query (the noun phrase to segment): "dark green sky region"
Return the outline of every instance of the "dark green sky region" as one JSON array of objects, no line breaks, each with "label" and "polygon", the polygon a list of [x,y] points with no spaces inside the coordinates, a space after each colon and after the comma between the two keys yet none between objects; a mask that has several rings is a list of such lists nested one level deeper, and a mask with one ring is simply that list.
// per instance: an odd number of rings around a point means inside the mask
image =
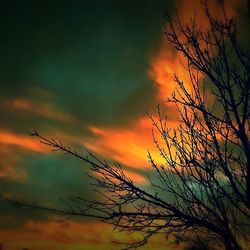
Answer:
[{"label": "dark green sky region", "polygon": [[[126,126],[133,119],[145,115],[146,108],[156,106],[155,99],[156,88],[147,74],[150,68],[150,59],[159,49],[162,37],[162,30],[164,10],[168,8],[173,9],[174,1],[161,0],[149,1],[142,0],[130,1],[121,0],[64,1],[49,1],[1,0],[0,5],[0,29],[1,33],[0,44],[0,132],[26,136],[28,131],[34,128],[45,134],[54,134],[49,131],[60,131],[76,136],[91,136],[85,125],[106,126],[110,128],[117,126]],[[22,148],[14,143],[2,143],[0,138],[0,172],[6,173],[0,176],[0,193],[27,200],[36,200],[50,204],[55,203],[62,197],[72,194],[81,194],[87,197],[93,196],[87,177],[83,173],[86,168],[83,164],[69,157],[58,154],[43,154]],[[1,202],[0,207],[1,212],[0,225],[2,229],[22,227],[28,217],[37,220],[46,219],[48,215],[38,212],[29,212],[10,207]],[[52,106],[54,110],[71,115],[77,121],[73,124],[43,114],[24,109],[13,109],[13,100],[27,99],[38,104],[37,109],[41,106]],[[15,167],[6,171],[7,165]],[[25,181],[19,181],[23,174]],[[8,178],[8,173],[16,178]]]},{"label": "dark green sky region", "polygon": [[1,1],[1,69],[2,73],[0,77],[2,94],[7,97],[12,96],[25,96],[30,86],[37,86],[56,95],[55,104],[64,110],[89,122],[111,125],[122,122],[145,111],[145,106],[151,103],[154,90],[153,86],[147,76],[150,55],[157,49],[160,40],[163,21],[163,11],[170,5],[165,1],[82,1],[74,2],[62,1]]}]

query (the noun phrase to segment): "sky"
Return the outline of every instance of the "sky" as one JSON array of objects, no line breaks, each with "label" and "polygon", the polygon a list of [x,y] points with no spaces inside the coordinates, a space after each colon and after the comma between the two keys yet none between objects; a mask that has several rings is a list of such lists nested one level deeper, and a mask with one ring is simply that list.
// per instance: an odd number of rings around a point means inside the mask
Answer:
[{"label": "sky", "polygon": [[[29,201],[37,201],[43,204],[60,205],[60,199],[69,195],[80,195],[84,197],[95,197],[90,181],[84,173],[89,173],[88,166],[70,157],[58,153],[54,153],[36,139],[29,136],[28,132],[35,129],[48,138],[58,138],[65,143],[83,152],[86,147],[99,157],[111,162],[118,161],[124,166],[125,173],[138,184],[147,188],[148,184],[145,173],[151,170],[147,158],[147,149],[151,151],[157,160],[161,161],[153,145],[151,131],[152,125],[146,114],[146,110],[155,113],[157,104],[164,105],[164,100],[175,88],[172,74],[177,73],[188,85],[188,77],[179,64],[180,57],[166,42],[163,35],[164,11],[168,9],[171,14],[177,9],[183,19],[191,16],[195,6],[199,6],[199,0],[185,1],[158,0],[152,1],[139,0],[135,1],[130,0],[54,1],[2,0],[0,4],[0,70],[0,193],[6,197]],[[50,214],[40,211],[20,210],[1,201],[0,206],[0,242],[4,249],[14,250],[27,248],[33,250],[56,249],[108,249],[115,248],[111,242],[115,239],[126,239],[136,237],[117,234],[110,227],[99,222],[81,218],[60,222]],[[165,109],[169,118],[169,125],[173,127],[178,123],[178,116],[169,105]],[[142,249],[167,249],[164,244],[153,240],[150,245]],[[231,1],[235,13],[243,8],[245,1]],[[198,11],[198,20],[204,22]]]}]

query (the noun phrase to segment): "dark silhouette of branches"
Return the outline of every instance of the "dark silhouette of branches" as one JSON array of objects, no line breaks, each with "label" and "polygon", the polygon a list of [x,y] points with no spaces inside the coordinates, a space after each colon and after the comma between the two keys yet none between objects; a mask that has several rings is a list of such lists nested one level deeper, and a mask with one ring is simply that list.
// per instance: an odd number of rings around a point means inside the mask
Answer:
[{"label": "dark silhouette of branches", "polygon": [[[83,156],[54,139],[47,139],[35,131],[32,135],[39,138],[41,142],[51,147],[55,150],[71,155],[89,164],[91,169],[96,175],[91,176],[95,182],[96,190],[102,197],[97,200],[91,200],[80,197],[70,197],[64,200],[65,210],[46,208],[45,209],[68,217],[77,215],[97,218],[113,225],[118,231],[135,232],[141,232],[144,236],[141,241],[128,243],[125,248],[134,248],[144,245],[152,235],[161,234],[165,237],[172,235],[179,241],[187,235],[202,235],[211,238],[224,246],[226,250],[238,249],[244,249],[249,241],[250,211],[250,154],[249,133],[250,111],[249,107],[250,85],[250,56],[249,51],[244,50],[237,39],[235,18],[228,18],[222,4],[222,18],[215,18],[211,15],[206,2],[203,4],[209,27],[208,31],[203,31],[193,19],[188,25],[183,24],[177,17],[174,22],[167,14],[168,24],[164,32],[167,39],[185,58],[187,62],[185,68],[190,77],[191,90],[176,76],[177,89],[167,101],[174,104],[178,111],[181,122],[178,128],[169,128],[167,120],[158,107],[158,120],[149,114],[154,130],[153,136],[154,142],[162,158],[162,165],[157,165],[149,152],[148,159],[158,177],[157,184],[150,179],[151,191],[147,191],[135,185],[132,179],[126,176],[118,163],[113,166],[97,158],[90,152]],[[35,204],[25,204],[25,206],[40,207]]]}]

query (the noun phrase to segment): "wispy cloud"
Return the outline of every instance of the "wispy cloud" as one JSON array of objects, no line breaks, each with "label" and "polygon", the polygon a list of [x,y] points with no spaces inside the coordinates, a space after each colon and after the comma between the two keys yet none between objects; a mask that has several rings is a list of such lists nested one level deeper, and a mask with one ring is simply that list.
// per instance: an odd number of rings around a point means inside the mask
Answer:
[{"label": "wispy cloud", "polygon": [[43,153],[48,152],[48,148],[44,145],[40,143],[40,142],[33,138],[28,135],[24,135],[18,134],[8,131],[0,131],[0,144],[14,145],[21,148],[32,151],[37,152]]}]

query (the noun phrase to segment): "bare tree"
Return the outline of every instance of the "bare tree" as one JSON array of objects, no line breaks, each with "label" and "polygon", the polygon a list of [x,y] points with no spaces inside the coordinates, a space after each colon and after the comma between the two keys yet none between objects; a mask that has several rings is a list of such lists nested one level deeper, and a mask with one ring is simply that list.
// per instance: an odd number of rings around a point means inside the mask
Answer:
[{"label": "bare tree", "polygon": [[[222,244],[227,250],[238,249],[244,249],[249,242],[250,210],[250,154],[249,133],[250,111],[249,107],[250,85],[250,53],[244,50],[237,39],[235,18],[228,18],[222,5],[223,18],[219,19],[214,18],[211,14],[205,2],[204,9],[210,28],[203,32],[194,20],[187,25],[182,23],[177,17],[174,22],[168,15],[168,24],[165,30],[165,35],[168,41],[180,52],[184,55],[187,62],[186,70],[189,74],[192,88],[188,90],[183,82],[175,75],[178,88],[167,101],[176,105],[181,120],[179,128],[168,128],[166,119],[158,109],[158,120],[149,115],[154,127],[154,141],[163,160],[160,166],[156,164],[149,152],[148,158],[158,178],[157,184],[149,178],[151,186],[151,192],[135,185],[132,179],[126,176],[118,163],[114,166],[98,159],[89,151],[86,157],[65,146],[59,141],[45,138],[37,132],[31,133],[44,143],[56,150],[69,154],[89,164],[92,171],[99,174],[91,176],[95,181],[96,188],[103,198],[96,200],[90,200],[79,197],[70,197],[64,202],[68,206],[64,209],[42,208],[67,216],[73,216],[77,215],[97,218],[113,225],[117,230],[131,232],[140,232],[144,235],[141,241],[128,243],[125,248],[134,248],[144,245],[152,235],[163,234],[166,238],[170,235],[175,236],[177,241],[188,235],[197,235],[207,236]],[[207,101],[208,93],[213,99],[213,105]],[[161,140],[157,139],[156,133],[161,134]]]}]

